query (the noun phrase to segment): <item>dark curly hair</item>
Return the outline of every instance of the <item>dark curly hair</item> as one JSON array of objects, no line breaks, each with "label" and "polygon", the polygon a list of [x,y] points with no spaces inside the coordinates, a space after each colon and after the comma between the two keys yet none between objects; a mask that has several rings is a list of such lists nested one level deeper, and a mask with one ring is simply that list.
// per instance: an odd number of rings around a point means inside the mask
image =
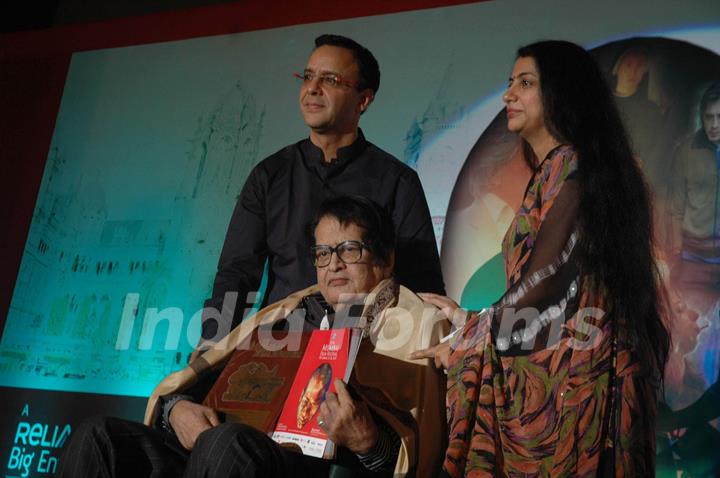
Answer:
[{"label": "dark curly hair", "polygon": [[581,269],[593,275],[606,291],[608,312],[622,331],[619,337],[624,340],[646,373],[661,381],[670,345],[670,337],[664,321],[665,299],[654,257],[652,219],[649,190],[639,166],[633,155],[628,138],[611,92],[598,65],[588,52],[578,45],[563,41],[541,41],[518,49],[518,57],[534,58],[540,77],[540,86],[546,126],[556,140],[573,145],[578,155],[578,170],[581,194],[579,214]]},{"label": "dark curly hair", "polygon": [[384,208],[371,199],[362,196],[355,195],[351,196],[336,196],[325,199],[321,204],[310,229],[315,230],[320,220],[324,217],[333,217],[343,226],[354,224],[363,229],[362,241],[373,254],[376,262],[381,265],[388,265],[395,247],[395,231],[391,216]]}]

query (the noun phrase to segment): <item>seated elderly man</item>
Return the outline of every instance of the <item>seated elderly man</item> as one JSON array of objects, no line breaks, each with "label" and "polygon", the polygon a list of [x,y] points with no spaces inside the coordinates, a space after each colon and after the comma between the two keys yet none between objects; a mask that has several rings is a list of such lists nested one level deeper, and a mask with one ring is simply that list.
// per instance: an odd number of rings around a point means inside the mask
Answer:
[{"label": "seated elderly man", "polygon": [[[359,197],[337,197],[324,201],[315,221],[313,254],[318,283],[256,313],[184,369],[163,379],[149,399],[144,425],[113,418],[92,419],[80,425],[68,445],[59,476],[134,476],[283,477],[340,475],[345,476],[435,476],[442,455],[444,431],[444,379],[427,359],[409,360],[409,353],[436,344],[449,326],[443,315],[392,279],[394,256],[394,228],[387,212],[371,200]],[[363,339],[350,380],[351,388],[336,379],[336,394],[329,392],[319,411],[318,422],[339,449],[335,461],[312,458],[283,447],[258,430],[244,424],[220,422],[216,411],[200,404],[209,384],[213,383],[234,352],[259,327],[287,326],[290,313],[305,308],[303,329],[310,330],[325,325],[338,327],[354,320],[364,327]],[[360,315],[349,313],[349,303],[359,304]]]}]

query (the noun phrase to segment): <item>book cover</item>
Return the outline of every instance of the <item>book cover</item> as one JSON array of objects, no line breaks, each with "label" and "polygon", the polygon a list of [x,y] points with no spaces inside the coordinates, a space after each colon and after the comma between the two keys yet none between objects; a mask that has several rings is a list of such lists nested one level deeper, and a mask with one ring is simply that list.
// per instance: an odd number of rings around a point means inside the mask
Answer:
[{"label": "book cover", "polygon": [[204,400],[203,404],[225,414],[228,422],[242,422],[268,434],[272,433],[283,406],[288,395],[304,351],[311,335],[296,333],[294,337],[285,336],[290,344],[299,344],[296,350],[269,350],[258,341],[257,331],[253,331],[249,348],[236,350]]},{"label": "book cover", "polygon": [[272,437],[278,443],[300,450],[303,454],[316,457],[334,458],[334,446],[317,422],[319,409],[328,392],[335,392],[334,379],[339,378],[347,382],[358,350],[362,331],[358,329],[344,328],[340,329],[318,330],[313,331]]}]

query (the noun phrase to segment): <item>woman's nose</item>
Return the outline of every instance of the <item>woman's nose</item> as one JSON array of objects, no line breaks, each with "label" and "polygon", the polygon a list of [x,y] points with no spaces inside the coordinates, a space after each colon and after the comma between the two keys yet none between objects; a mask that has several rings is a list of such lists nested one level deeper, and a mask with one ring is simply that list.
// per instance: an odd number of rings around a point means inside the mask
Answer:
[{"label": "woman's nose", "polygon": [[503,102],[508,103],[515,99],[515,95],[510,87],[506,89],[506,90],[502,97]]}]

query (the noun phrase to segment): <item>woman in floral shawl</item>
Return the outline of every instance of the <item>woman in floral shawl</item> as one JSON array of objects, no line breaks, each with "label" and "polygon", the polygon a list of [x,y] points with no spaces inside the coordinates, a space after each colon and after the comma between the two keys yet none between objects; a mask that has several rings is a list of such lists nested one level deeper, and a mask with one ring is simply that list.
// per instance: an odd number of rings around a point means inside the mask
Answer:
[{"label": "woman in floral shawl", "polygon": [[[669,336],[661,317],[660,295],[651,242],[651,214],[646,186],[608,88],[596,63],[584,49],[569,42],[545,41],[520,48],[505,95],[508,128],[521,136],[533,174],[521,205],[503,241],[508,290],[492,307],[473,313],[450,341],[414,355],[432,356],[447,369],[449,438],[442,474],[449,477],[522,476],[652,476],[654,472],[654,433],[656,396],[669,346]],[[427,294],[427,301],[452,309],[458,307],[450,299]]]}]

